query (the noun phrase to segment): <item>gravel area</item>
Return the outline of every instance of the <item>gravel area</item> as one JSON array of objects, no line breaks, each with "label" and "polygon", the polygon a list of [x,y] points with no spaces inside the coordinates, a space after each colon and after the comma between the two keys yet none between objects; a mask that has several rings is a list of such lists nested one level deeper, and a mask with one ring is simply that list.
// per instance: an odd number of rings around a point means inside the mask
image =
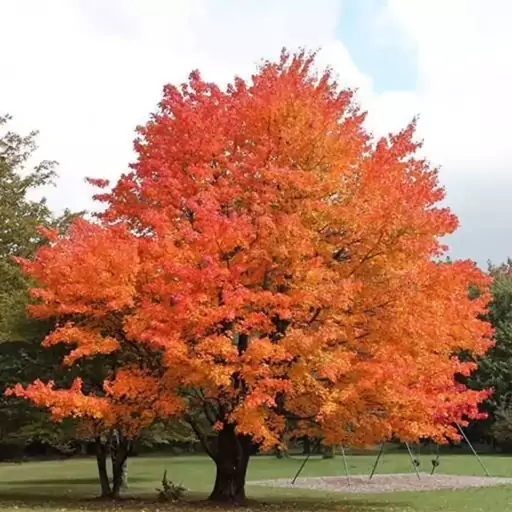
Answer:
[{"label": "gravel area", "polygon": [[380,493],[402,491],[424,491],[448,489],[460,489],[474,487],[483,487],[512,484],[512,478],[505,478],[478,476],[469,476],[436,474],[431,476],[427,473],[420,473],[420,479],[413,473],[405,474],[377,474],[370,480],[368,475],[355,475],[350,477],[350,484],[346,477],[334,477],[298,478],[296,482],[292,485],[292,479],[262,480],[249,482],[248,485],[306,489],[325,491],[351,493]]}]

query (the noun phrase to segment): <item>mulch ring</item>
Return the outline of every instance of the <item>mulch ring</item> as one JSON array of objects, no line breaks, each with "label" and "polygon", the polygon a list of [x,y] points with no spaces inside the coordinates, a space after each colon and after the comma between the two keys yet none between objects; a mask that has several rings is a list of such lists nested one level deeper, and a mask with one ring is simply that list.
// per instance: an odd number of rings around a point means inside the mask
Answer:
[{"label": "mulch ring", "polygon": [[381,493],[403,491],[417,491],[448,490],[479,487],[483,487],[512,484],[512,478],[436,474],[431,476],[427,473],[420,473],[420,480],[414,472],[405,474],[377,474],[370,480],[368,475],[357,475],[351,476],[349,481],[346,477],[322,477],[298,478],[294,485],[290,479],[265,480],[248,482],[249,485],[283,488],[311,489],[312,490],[351,493]]}]

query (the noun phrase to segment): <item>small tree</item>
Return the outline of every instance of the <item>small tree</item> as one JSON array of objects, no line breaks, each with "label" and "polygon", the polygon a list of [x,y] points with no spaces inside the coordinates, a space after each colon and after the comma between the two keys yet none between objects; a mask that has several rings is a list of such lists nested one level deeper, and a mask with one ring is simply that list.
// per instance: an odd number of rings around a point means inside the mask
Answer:
[{"label": "small tree", "polygon": [[29,199],[30,193],[42,187],[53,184],[55,176],[55,161],[43,161],[32,169],[27,169],[26,165],[36,149],[37,132],[32,132],[25,137],[8,129],[11,116],[0,116],[0,341],[31,341],[41,336],[47,326],[26,318],[25,310],[28,300],[28,290],[30,283],[28,276],[21,273],[18,265],[13,261],[12,257],[29,257],[45,240],[38,231],[38,227],[43,226],[65,229],[73,217],[67,210],[61,218],[55,218],[49,209],[44,198],[40,200]]},{"label": "small tree", "polygon": [[[36,149],[37,132],[32,132],[25,136],[10,130],[12,118],[4,114],[0,119],[0,344],[0,393],[17,382],[30,383],[38,376],[46,380],[53,378],[59,365],[59,350],[43,351],[38,344],[53,326],[52,319],[39,320],[26,317],[26,309],[29,299],[28,290],[33,283],[29,275],[22,273],[18,264],[13,261],[13,257],[30,257],[46,241],[37,229],[41,226],[64,231],[75,216],[66,211],[62,217],[54,217],[44,199],[36,200],[30,196],[40,188],[51,185],[55,177],[55,162],[43,161],[33,167],[28,165]],[[2,397],[0,401],[0,443],[16,444],[22,449],[31,442],[38,441],[65,450],[73,432],[73,425],[68,422],[61,429],[50,422],[47,411],[38,410],[29,403]],[[65,380],[60,379],[64,386]]]},{"label": "small tree", "polygon": [[[365,445],[396,437],[412,442],[425,436],[442,442],[459,436],[451,423],[478,416],[478,404],[488,393],[472,391],[457,382],[456,375],[470,373],[476,365],[452,355],[458,351],[482,355],[489,347],[490,326],[479,318],[488,299],[486,276],[470,262],[435,262],[444,250],[438,239],[456,229],[456,217],[437,204],[445,196],[437,181],[437,172],[415,155],[414,122],[400,133],[373,142],[362,126],[364,118],[348,91],[340,91],[327,72],[318,78],[313,71],[314,57],[303,54],[291,56],[284,52],[280,61],[265,63],[249,84],[239,79],[225,91],[205,82],[194,72],[183,87],[166,86],[159,110],[139,132],[137,161],[110,192],[96,196],[108,205],[96,224],[77,221],[65,237],[54,237],[51,247],[41,249],[34,260],[21,262],[26,272],[40,284],[32,293],[40,302],[31,309],[36,316],[69,314],[73,318],[49,335],[45,343],[74,343],[67,362],[99,354],[115,354],[119,369],[104,382],[104,396],[92,396],[78,384],[69,391],[59,391],[41,383],[15,393],[50,406],[55,414],[94,415],[110,423],[120,414],[135,430],[156,418],[181,416],[188,422],[217,466],[211,499],[220,502],[244,501],[246,472],[252,452],[275,448],[291,421],[290,437],[321,437],[326,445]],[[466,291],[473,284],[483,293],[471,301]],[[67,403],[58,403],[59,393],[67,393]]]}]

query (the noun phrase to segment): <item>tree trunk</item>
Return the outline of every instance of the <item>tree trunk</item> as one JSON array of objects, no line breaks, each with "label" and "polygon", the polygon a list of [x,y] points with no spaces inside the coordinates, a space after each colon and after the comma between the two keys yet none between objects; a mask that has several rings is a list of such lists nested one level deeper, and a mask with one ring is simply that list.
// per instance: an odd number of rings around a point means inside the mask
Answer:
[{"label": "tree trunk", "polygon": [[126,464],[129,451],[129,441],[120,435],[119,442],[111,454],[112,466],[112,491],[111,496],[115,499],[119,498],[121,489],[126,485]]},{"label": "tree trunk", "polygon": [[220,503],[243,504],[246,498],[245,489],[246,467],[233,467],[228,463],[216,463],[216,477],[214,487],[209,499],[212,501]]},{"label": "tree trunk", "polygon": [[117,500],[120,496],[120,492],[123,485],[123,475],[122,466],[116,460],[116,463],[113,463],[112,470],[112,490],[111,497]]},{"label": "tree trunk", "polygon": [[303,455],[310,455],[311,453],[311,444],[310,440],[308,436],[304,436],[303,439]]},{"label": "tree trunk", "polygon": [[319,454],[322,452],[322,448],[321,439],[318,439],[318,438],[314,440],[314,446],[313,444],[312,454]]},{"label": "tree trunk", "polygon": [[226,425],[223,430],[219,433],[218,442],[218,450],[215,458],[216,468],[216,475],[214,487],[209,499],[217,503],[242,504],[245,502],[245,489],[246,475],[252,446],[249,438],[244,436],[240,436],[236,434],[233,425]]},{"label": "tree trunk", "polygon": [[107,448],[98,436],[95,440],[96,455],[97,465],[100,483],[101,493],[101,498],[106,498],[110,497],[112,493],[108,476],[107,467]]},{"label": "tree trunk", "polygon": [[119,498],[121,489],[127,487],[126,472],[127,454],[123,454],[122,458],[118,458],[112,461],[112,473],[113,477],[112,482],[112,491],[111,496],[115,499]]},{"label": "tree trunk", "polygon": [[128,474],[127,461],[126,459],[121,468],[122,488],[124,489],[128,488]]},{"label": "tree trunk", "polygon": [[323,459],[331,459],[335,458],[337,453],[337,449],[336,446],[326,446],[324,449]]}]

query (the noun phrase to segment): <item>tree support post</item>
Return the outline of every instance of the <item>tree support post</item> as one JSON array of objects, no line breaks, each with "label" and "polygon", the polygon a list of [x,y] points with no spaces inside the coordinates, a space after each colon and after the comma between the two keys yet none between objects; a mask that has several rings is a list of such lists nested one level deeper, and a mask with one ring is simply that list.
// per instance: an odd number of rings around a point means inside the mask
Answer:
[{"label": "tree support post", "polygon": [[311,454],[308,454],[304,460],[303,461],[300,467],[292,481],[292,485],[294,485],[296,481],[309,459]]},{"label": "tree support post", "polygon": [[408,442],[405,443],[405,444],[411,460],[412,465],[416,473],[417,477],[419,480],[421,479],[416,462],[412,453],[410,446]]},{"label": "tree support post", "polygon": [[469,446],[473,454],[476,458],[480,465],[483,469],[486,475],[486,476],[490,477],[490,475],[486,467],[476,451],[466,435],[461,426],[457,423],[455,423],[456,426],[466,442]]},{"label": "tree support post", "polygon": [[382,443],[381,446],[380,450],[371,471],[371,475],[370,473],[369,480],[371,480],[372,479],[374,475],[378,464],[383,454],[384,450],[384,443]]},{"label": "tree support post", "polygon": [[345,471],[347,479],[348,484],[350,487],[351,483],[348,463],[346,456],[345,450],[343,445],[341,445],[341,451],[344,464]]}]

